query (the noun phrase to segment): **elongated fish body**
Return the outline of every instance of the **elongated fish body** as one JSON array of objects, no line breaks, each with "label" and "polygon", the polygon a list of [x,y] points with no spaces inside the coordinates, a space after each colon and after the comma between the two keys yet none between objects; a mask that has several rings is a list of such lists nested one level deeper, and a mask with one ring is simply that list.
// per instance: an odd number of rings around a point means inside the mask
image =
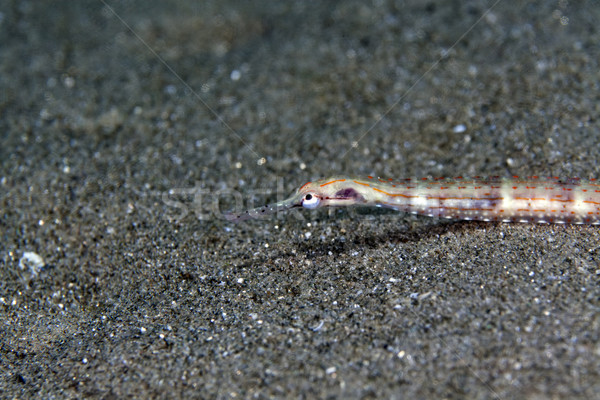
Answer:
[{"label": "elongated fish body", "polygon": [[472,178],[435,178],[387,180],[372,177],[358,178],[338,176],[307,183],[300,187],[292,197],[281,202],[240,213],[226,214],[227,219],[235,221],[258,217],[297,207],[312,209],[322,207],[335,207],[356,205],[385,207],[404,212],[432,217],[465,220],[540,223],[600,224],[600,184],[594,180],[586,181],[575,178],[568,179],[531,177],[523,178],[478,177]]}]

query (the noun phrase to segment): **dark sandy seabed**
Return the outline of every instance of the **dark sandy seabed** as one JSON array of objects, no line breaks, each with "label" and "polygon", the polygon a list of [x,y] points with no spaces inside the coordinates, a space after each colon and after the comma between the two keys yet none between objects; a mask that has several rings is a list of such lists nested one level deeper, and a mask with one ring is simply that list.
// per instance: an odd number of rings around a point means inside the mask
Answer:
[{"label": "dark sandy seabed", "polygon": [[531,175],[600,178],[600,3],[596,1],[322,1],[318,2],[218,1],[6,1],[0,2],[0,398],[458,398],[495,399],[600,398],[600,232],[599,227],[452,222],[368,209],[305,212],[237,224],[225,220],[219,211],[277,199],[310,179],[336,174],[406,177],[416,176]]}]

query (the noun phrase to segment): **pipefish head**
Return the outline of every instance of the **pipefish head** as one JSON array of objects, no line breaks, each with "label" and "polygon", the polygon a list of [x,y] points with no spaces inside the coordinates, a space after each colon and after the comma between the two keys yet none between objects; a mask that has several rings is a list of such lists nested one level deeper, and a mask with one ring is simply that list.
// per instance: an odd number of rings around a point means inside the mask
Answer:
[{"label": "pipefish head", "polygon": [[231,213],[225,215],[226,219],[233,221],[239,221],[256,218],[276,213],[294,208],[299,208],[314,209],[324,207],[333,207],[346,206],[364,203],[364,198],[352,184],[349,184],[346,178],[338,177],[328,178],[306,183],[298,189],[294,195],[283,201],[248,210],[241,213]]}]

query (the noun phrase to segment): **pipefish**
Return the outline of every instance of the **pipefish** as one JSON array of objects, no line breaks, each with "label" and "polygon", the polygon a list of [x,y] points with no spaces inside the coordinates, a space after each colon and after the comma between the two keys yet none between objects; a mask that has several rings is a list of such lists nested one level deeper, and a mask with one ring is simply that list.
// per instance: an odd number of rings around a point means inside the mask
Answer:
[{"label": "pipefish", "polygon": [[577,178],[561,179],[557,177],[541,178],[535,176],[523,178],[482,177],[428,178],[416,179],[386,180],[369,176],[365,179],[343,176],[335,176],[330,178],[304,183],[289,199],[238,213],[234,212],[224,215],[229,221],[241,221],[296,208],[314,209],[324,207],[367,206],[384,207],[408,213],[448,219],[532,223],[593,224],[600,224],[600,185],[595,179],[585,180]]}]

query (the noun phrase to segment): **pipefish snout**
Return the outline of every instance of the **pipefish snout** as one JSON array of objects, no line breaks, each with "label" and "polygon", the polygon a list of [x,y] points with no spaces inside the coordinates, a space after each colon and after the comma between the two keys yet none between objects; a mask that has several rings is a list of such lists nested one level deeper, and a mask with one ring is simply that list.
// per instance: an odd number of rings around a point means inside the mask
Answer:
[{"label": "pipefish snout", "polygon": [[309,182],[303,185],[288,200],[239,213],[225,214],[229,221],[240,221],[272,214],[294,208],[316,209],[322,207],[367,206],[384,207],[413,214],[459,220],[494,221],[532,223],[600,224],[600,184],[593,180],[584,181],[578,178],[560,179],[556,177],[540,178],[536,176],[524,178],[477,177],[471,178],[434,178],[386,180],[369,176],[365,179],[340,176]]}]

